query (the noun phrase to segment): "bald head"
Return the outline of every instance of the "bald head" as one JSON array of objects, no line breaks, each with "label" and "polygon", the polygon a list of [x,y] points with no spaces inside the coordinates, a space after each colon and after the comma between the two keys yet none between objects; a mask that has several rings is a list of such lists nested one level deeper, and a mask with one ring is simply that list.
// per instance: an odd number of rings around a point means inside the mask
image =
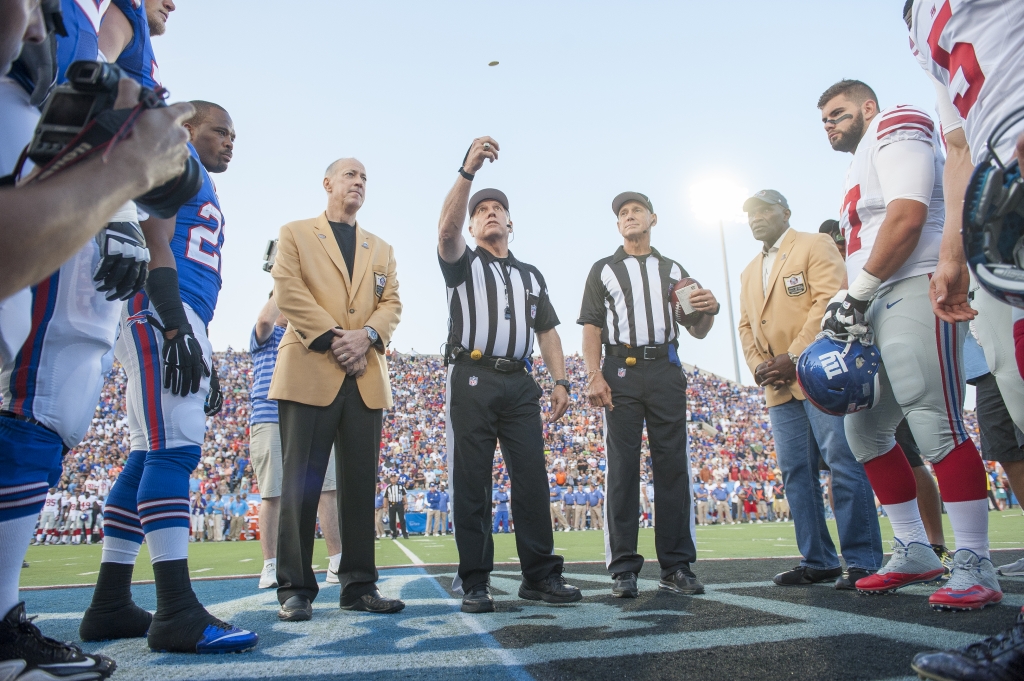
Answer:
[{"label": "bald head", "polygon": [[365,176],[365,168],[361,162],[354,158],[341,158],[331,163],[325,171],[324,178],[331,178],[335,173],[347,168],[355,168],[362,172]]}]

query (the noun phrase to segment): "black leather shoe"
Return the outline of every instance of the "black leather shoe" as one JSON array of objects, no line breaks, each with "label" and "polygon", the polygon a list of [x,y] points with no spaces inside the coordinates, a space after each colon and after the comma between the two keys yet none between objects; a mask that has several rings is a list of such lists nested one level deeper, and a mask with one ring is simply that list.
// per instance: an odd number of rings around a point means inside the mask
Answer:
[{"label": "black leather shoe", "polygon": [[527,580],[524,576],[518,591],[519,597],[526,600],[541,601],[555,604],[576,602],[582,600],[582,593],[577,587],[567,584],[561,573],[552,573],[543,580],[535,582]]},{"label": "black leather shoe", "polygon": [[696,577],[688,565],[677,570],[670,577],[661,579],[658,587],[678,594],[691,595],[703,594],[705,591],[705,587]]},{"label": "black leather shoe", "polygon": [[818,570],[805,566],[797,566],[791,570],[777,574],[773,578],[774,583],[781,586],[808,585],[824,581],[833,580],[842,576],[843,572],[842,567],[838,567],[830,570]]},{"label": "black leather shoe", "polygon": [[912,668],[921,678],[939,681],[1005,681],[1024,678],[1024,611],[1018,614],[1015,626],[1008,630],[963,648],[955,650],[917,654],[911,663]]},{"label": "black leather shoe", "polygon": [[398,599],[393,599],[385,598],[376,588],[374,591],[364,594],[350,604],[341,603],[340,606],[342,610],[360,611],[381,614],[387,614],[400,612],[405,606],[404,602]]},{"label": "black leather shoe", "polygon": [[308,597],[301,595],[294,595],[286,600],[281,606],[278,613],[279,620],[284,621],[309,621],[312,617],[312,603]]},{"label": "black leather shoe", "polygon": [[856,590],[856,582],[874,573],[860,568],[850,568],[845,574],[841,575],[836,579],[835,586],[835,590]]},{"label": "black leather shoe", "polygon": [[462,602],[461,611],[468,613],[481,613],[494,612],[495,608],[494,601],[490,594],[488,583],[480,583],[471,588],[463,597]]},{"label": "black leather shoe", "polygon": [[619,598],[638,598],[637,575],[632,572],[624,572],[613,575],[612,595]]}]

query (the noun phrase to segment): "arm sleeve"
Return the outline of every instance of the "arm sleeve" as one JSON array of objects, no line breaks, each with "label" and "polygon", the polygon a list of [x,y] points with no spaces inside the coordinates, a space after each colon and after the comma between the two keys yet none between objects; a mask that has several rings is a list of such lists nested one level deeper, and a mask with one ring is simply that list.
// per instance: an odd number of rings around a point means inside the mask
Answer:
[{"label": "arm sleeve", "polygon": [[905,140],[887,144],[878,150],[875,163],[884,201],[886,205],[896,199],[911,199],[926,204],[930,203],[933,193],[935,181],[935,152],[931,144],[922,140]]},{"label": "arm sleeve", "polygon": [[577,321],[579,325],[589,324],[604,329],[606,322],[606,312],[604,302],[606,290],[601,279],[602,264],[597,262],[592,269],[586,281],[580,315]]},{"label": "arm sleeve", "polygon": [[302,276],[302,270],[297,247],[291,227],[287,225],[281,229],[278,245],[278,253],[271,273],[274,279],[274,294],[278,305],[305,346],[309,348],[311,343],[337,326],[337,322],[318,302],[309,290]]},{"label": "arm sleeve", "polygon": [[453,263],[449,263],[444,260],[438,251],[438,261],[447,286],[453,288],[459,286],[469,278],[470,255],[470,250],[468,244],[459,260]]},{"label": "arm sleeve", "polygon": [[540,286],[537,314],[534,323],[534,328],[535,332],[542,332],[547,331],[559,325],[560,321],[551,302],[546,283],[538,271],[537,275]]},{"label": "arm sleeve", "polygon": [[929,72],[929,76],[936,90],[936,109],[938,113],[943,134],[947,135],[953,130],[958,129],[963,127],[963,121],[950,99],[948,90]]}]

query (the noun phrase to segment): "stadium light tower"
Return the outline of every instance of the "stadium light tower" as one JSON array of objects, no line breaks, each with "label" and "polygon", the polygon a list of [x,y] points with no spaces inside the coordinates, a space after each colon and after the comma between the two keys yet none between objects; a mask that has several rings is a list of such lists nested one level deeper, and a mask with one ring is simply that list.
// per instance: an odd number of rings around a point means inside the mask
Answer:
[{"label": "stadium light tower", "polygon": [[692,185],[690,189],[690,201],[692,209],[699,220],[709,224],[718,223],[719,228],[725,279],[725,289],[729,318],[729,333],[732,346],[736,382],[740,383],[740,368],[736,336],[737,330],[734,319],[733,307],[724,233],[724,221],[738,221],[742,213],[742,205],[747,196],[747,190],[731,180],[723,178],[709,178]]}]

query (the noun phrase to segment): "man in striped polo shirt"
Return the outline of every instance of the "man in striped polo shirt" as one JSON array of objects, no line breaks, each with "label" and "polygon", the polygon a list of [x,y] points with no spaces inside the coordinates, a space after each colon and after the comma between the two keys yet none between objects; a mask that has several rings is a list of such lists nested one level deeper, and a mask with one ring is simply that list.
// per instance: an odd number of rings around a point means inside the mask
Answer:
[{"label": "man in striped polo shirt", "polygon": [[[250,457],[262,498],[259,513],[260,541],[265,562],[259,584],[260,589],[277,588],[276,562],[282,477],[282,455],[277,401],[267,398],[278,355],[278,347],[287,327],[287,320],[277,306],[272,293],[260,313],[250,339],[253,368],[250,396],[251,405],[250,424]],[[320,498],[318,513],[329,556],[327,583],[339,583],[337,574],[341,555],[340,532],[338,524],[334,454],[332,450]]]},{"label": "man in striped polo shirt", "polygon": [[[654,472],[654,511],[660,522],[655,526],[656,548],[661,570],[660,588],[676,593],[692,595],[705,591],[689,567],[696,560],[695,537],[691,512],[690,468],[686,448],[686,382],[678,355],[679,329],[670,307],[670,293],[675,283],[688,276],[681,266],[651,247],[651,232],[658,220],[648,196],[635,192],[625,192],[615,197],[612,206],[624,243],[613,254],[595,263],[587,280],[578,324],[583,326],[583,353],[588,375],[588,398],[593,407],[604,407],[607,460],[605,509],[606,565],[613,578],[613,596],[634,598],[638,596],[637,577],[645,561],[638,550],[637,510],[640,505],[640,464],[642,432],[646,423]],[[701,316],[686,330],[697,339],[706,337],[721,306],[708,289],[693,290],[689,302]]]}]

